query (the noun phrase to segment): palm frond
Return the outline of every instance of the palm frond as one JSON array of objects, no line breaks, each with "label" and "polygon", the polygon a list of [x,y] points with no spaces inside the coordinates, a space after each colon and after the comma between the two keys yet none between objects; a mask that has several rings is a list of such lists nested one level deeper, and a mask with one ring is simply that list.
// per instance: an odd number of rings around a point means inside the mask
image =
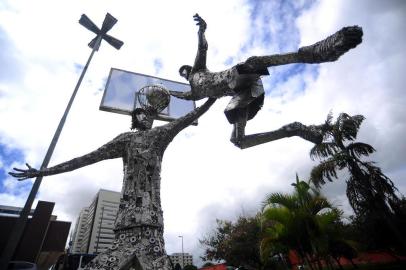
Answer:
[{"label": "palm frond", "polygon": [[354,121],[358,128],[359,128],[365,118],[363,115],[356,115],[352,116],[353,121]]},{"label": "palm frond", "polygon": [[322,196],[315,196],[309,203],[309,209],[312,215],[316,215],[321,211],[327,209],[331,209],[332,207],[331,203],[324,197]]},{"label": "palm frond", "polygon": [[332,127],[332,122],[333,116],[331,111],[330,111],[324,123],[320,125],[316,126],[315,126],[318,131],[321,132],[321,133],[323,137],[323,141],[328,139],[332,134],[333,126]]},{"label": "palm frond", "polygon": [[318,144],[314,145],[312,149],[310,151],[310,156],[312,160],[315,160],[315,158],[320,159],[330,156],[340,151],[339,147],[338,146],[335,142],[325,142]]},{"label": "palm frond", "polygon": [[344,150],[333,155],[330,159],[334,161],[338,170],[341,170],[347,167],[353,160],[353,158],[346,152]]},{"label": "palm frond", "polygon": [[275,223],[288,224],[291,222],[292,218],[291,214],[289,210],[283,207],[278,207],[280,208],[269,208],[262,212],[261,225],[263,227],[269,227],[270,223],[273,227]]},{"label": "palm frond", "polygon": [[296,200],[294,196],[295,195],[284,194],[280,193],[276,192],[278,193],[272,193],[267,195],[265,199],[262,203],[262,209],[266,209],[264,208],[268,206],[273,206],[277,205],[285,207],[289,209],[297,208],[296,207]]},{"label": "palm frond", "polygon": [[348,114],[344,113],[340,113],[335,122],[333,126],[333,133],[334,139],[336,142],[337,143],[341,143],[343,139],[342,140],[343,136],[342,127],[344,121],[348,120],[350,116]]},{"label": "palm frond", "polygon": [[398,191],[398,190],[392,181],[382,172],[380,168],[375,166],[372,162],[365,162],[362,164],[366,167],[367,173],[369,176],[369,182],[372,187],[373,191],[380,195],[385,197],[394,201],[399,201],[401,200],[397,197],[395,192]]},{"label": "palm frond", "polygon": [[326,179],[330,182],[333,182],[333,178],[337,178],[336,167],[336,162],[334,159],[330,158],[326,160],[321,162],[320,163],[320,164],[314,167],[313,168],[310,174],[310,180],[316,187],[320,187],[320,186],[325,184],[326,183],[325,179]]},{"label": "palm frond", "polygon": [[307,193],[310,188],[310,184],[304,181],[299,180],[298,174],[296,172],[296,182],[291,184],[293,187],[294,185],[295,190],[298,195],[305,193]]},{"label": "palm frond", "polygon": [[356,143],[351,143],[347,145],[347,149],[351,154],[353,156],[359,158],[363,156],[368,156],[376,151],[371,145],[364,143],[358,142],[354,142]]},{"label": "palm frond", "polygon": [[358,132],[359,129],[362,122],[365,118],[361,115],[350,116],[347,114],[343,113],[338,117],[337,122],[339,126],[339,130],[341,134],[343,140],[352,140],[356,139]]},{"label": "palm frond", "polygon": [[331,224],[333,224],[339,221],[342,215],[342,211],[341,211],[336,208],[332,208],[332,209],[328,211],[318,215],[317,216],[316,218],[319,225],[324,231],[331,229]]},{"label": "palm frond", "polygon": [[262,261],[266,262],[273,256],[280,253],[286,253],[288,249],[284,243],[278,239],[276,239],[272,237],[263,237],[260,243],[260,256],[262,260]]}]

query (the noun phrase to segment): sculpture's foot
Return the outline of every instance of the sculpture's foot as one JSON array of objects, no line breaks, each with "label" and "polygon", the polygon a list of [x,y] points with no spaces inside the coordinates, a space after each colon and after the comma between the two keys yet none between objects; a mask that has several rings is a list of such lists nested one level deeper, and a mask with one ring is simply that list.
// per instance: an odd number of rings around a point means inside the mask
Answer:
[{"label": "sculpture's foot", "polygon": [[362,42],[362,38],[363,34],[362,28],[358,26],[351,26],[349,27],[345,27],[340,30],[334,34],[321,41],[309,46],[305,46],[300,48],[298,53],[301,59],[304,63],[319,63],[335,61],[342,55]]},{"label": "sculpture's foot", "polygon": [[318,144],[322,142],[323,138],[321,131],[317,129],[317,127],[312,125],[310,126],[303,125],[302,123],[298,122],[293,122],[293,123],[283,126],[281,129],[291,136],[298,136],[304,139],[313,143]]}]

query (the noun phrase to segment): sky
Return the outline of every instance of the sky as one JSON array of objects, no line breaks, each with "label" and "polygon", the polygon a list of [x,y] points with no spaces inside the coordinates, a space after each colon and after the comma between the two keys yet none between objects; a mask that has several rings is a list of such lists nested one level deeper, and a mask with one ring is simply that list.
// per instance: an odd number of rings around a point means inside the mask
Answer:
[{"label": "sky", "polygon": [[[210,71],[221,71],[254,55],[266,55],[296,51],[299,47],[312,44],[330,35],[345,26],[360,25],[364,30],[363,42],[335,62],[316,65],[289,65],[269,68],[270,76],[263,78],[266,94],[263,108],[247,125],[246,134],[270,131],[295,121],[305,124],[322,124],[330,111],[336,116],[342,112],[365,115],[366,119],[360,129],[358,140],[372,145],[378,151],[370,157],[395,184],[401,194],[406,194],[406,118],[406,97],[404,93],[406,62],[406,37],[404,33],[406,1],[350,0],[289,0],[250,1],[246,0],[202,1],[102,1],[2,0],[0,7],[0,204],[23,207],[33,180],[19,182],[6,174],[14,167],[24,168],[26,161],[34,167],[39,168],[50,142],[83,67],[91,51],[87,45],[94,35],[76,22],[84,12],[100,27],[107,11],[119,20],[109,34],[125,42],[118,52],[104,41],[92,61],[78,93],[50,163],[50,167],[94,150],[123,132],[129,131],[130,120],[128,116],[98,110],[109,71],[112,67],[183,82],[177,71],[182,64],[193,64],[197,48],[197,29],[192,16],[198,12],[208,23],[206,34],[209,46],[207,64]],[[163,159],[161,191],[167,253],[180,252],[181,240],[178,236],[183,234],[185,252],[193,253],[196,265],[203,250],[198,241],[214,228],[216,219],[235,220],[238,216],[256,214],[266,193],[291,192],[296,173],[303,179],[307,179],[311,168],[318,163],[309,159],[312,144],[299,138],[289,138],[241,150],[229,142],[232,127],[222,113],[230,98],[226,97],[217,101],[209,111],[199,119],[199,125],[188,127],[176,137],[167,149]],[[99,189],[122,190],[122,161],[117,159],[102,162],[71,172],[44,178],[36,199],[56,202],[54,212],[59,219],[74,222],[80,210],[91,202]],[[345,195],[345,172],[340,179],[323,187],[323,193],[348,215],[352,213]]]}]

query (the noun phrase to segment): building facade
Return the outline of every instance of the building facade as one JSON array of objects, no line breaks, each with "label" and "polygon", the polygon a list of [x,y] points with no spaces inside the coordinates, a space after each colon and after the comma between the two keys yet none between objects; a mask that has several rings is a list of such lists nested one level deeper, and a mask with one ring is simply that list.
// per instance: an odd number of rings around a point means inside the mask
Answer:
[{"label": "building facade", "polygon": [[[59,256],[65,252],[66,241],[68,237],[71,223],[57,220],[56,215],[52,215],[55,203],[44,201],[38,201],[36,208],[31,211],[22,235],[12,257],[12,261],[24,261],[37,264],[38,269],[49,269],[57,260]],[[12,232],[15,228],[18,218],[23,208],[19,207],[0,205],[0,257],[4,252]]]},{"label": "building facade", "polygon": [[88,207],[84,207],[79,214],[78,219],[77,217],[75,228],[72,237],[72,242],[71,253],[86,253],[86,249],[84,244],[83,246],[85,232],[87,228],[87,222],[89,210]]},{"label": "building facade", "polygon": [[182,268],[187,265],[193,265],[193,257],[191,254],[187,253],[174,253],[170,255],[170,258],[173,264],[174,265],[179,264]]},{"label": "building facade", "polygon": [[111,245],[114,239],[114,233],[113,231],[115,219],[118,211],[121,194],[122,193],[118,192],[101,189],[96,195],[89,207],[85,207],[80,213],[78,217],[72,239],[72,253],[79,253],[98,254],[108,249]]}]

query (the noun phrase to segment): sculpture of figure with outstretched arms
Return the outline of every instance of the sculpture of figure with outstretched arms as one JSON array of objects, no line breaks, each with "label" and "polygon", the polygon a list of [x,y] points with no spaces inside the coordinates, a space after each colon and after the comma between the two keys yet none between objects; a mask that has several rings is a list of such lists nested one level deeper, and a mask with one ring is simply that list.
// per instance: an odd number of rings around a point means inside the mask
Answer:
[{"label": "sculpture of figure with outstretched arms", "polygon": [[153,110],[136,109],[133,113],[133,125],[132,129],[137,128],[138,132],[130,132],[122,133],[114,139],[93,152],[49,168],[37,170],[28,165],[28,170],[16,169],[9,173],[20,180],[35,177],[40,175],[45,176],[68,172],[106,159],[123,158],[124,175],[122,195],[114,229],[115,237],[113,244],[107,251],[100,254],[86,266],[86,269],[99,269],[114,270],[118,269],[165,270],[173,269],[165,251],[163,233],[163,213],[160,200],[160,174],[162,158],[168,145],[179,132],[191,124],[210,108],[215,101],[215,98],[209,98],[204,104],[188,114],[164,125],[152,128],[153,118],[157,112]]}]

